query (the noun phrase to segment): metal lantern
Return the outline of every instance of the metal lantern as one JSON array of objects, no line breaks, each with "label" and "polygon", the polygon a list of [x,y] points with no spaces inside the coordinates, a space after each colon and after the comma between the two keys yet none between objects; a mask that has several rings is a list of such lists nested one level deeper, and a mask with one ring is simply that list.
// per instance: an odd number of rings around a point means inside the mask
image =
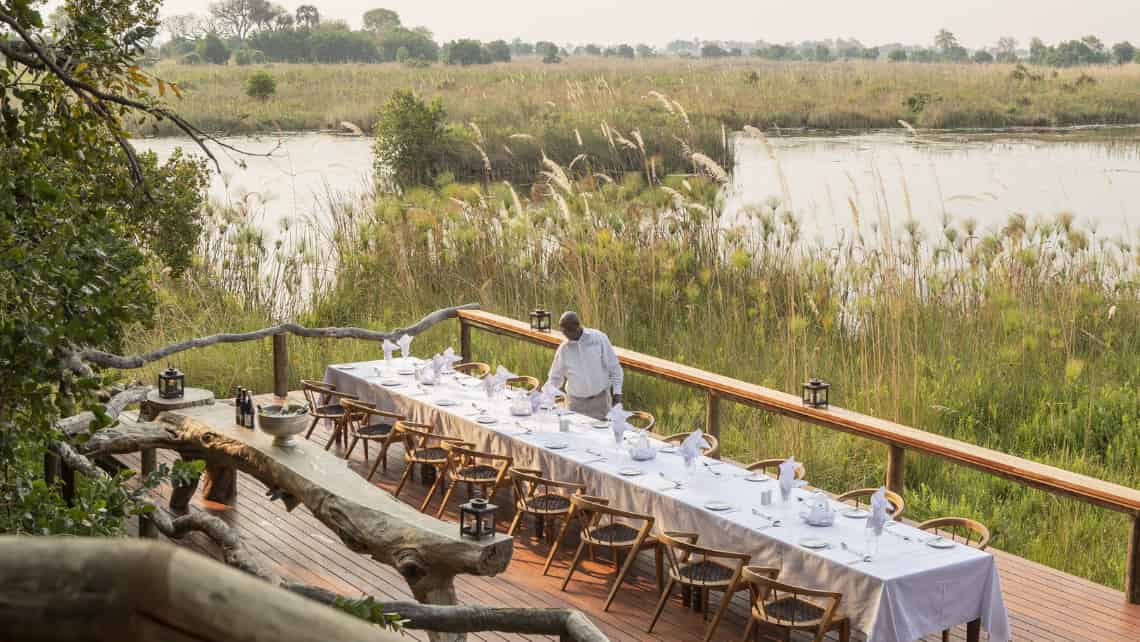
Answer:
[{"label": "metal lantern", "polygon": [[165,399],[173,399],[182,398],[184,394],[184,374],[170,364],[166,370],[159,372],[158,377],[158,390],[160,398]]},{"label": "metal lantern", "polygon": [[483,498],[475,498],[460,506],[460,536],[478,540],[495,536],[495,512],[498,507]]},{"label": "metal lantern", "polygon": [[802,395],[803,405],[817,408],[827,408],[829,403],[829,392],[830,384],[818,378],[812,378],[803,384]]},{"label": "metal lantern", "polygon": [[530,313],[530,324],[532,330],[543,332],[549,332],[551,329],[551,313],[543,308],[539,307]]}]

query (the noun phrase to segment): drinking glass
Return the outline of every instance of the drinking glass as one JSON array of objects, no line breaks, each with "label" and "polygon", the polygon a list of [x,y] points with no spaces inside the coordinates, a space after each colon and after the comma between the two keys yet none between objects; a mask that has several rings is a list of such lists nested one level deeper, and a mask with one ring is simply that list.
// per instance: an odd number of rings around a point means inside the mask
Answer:
[{"label": "drinking glass", "polygon": [[882,531],[878,532],[869,524],[865,527],[864,540],[864,549],[865,555],[872,557],[877,556]]},{"label": "drinking glass", "polygon": [[790,486],[785,487],[782,483],[780,486],[781,500],[785,503],[789,502],[792,492],[792,487]]}]

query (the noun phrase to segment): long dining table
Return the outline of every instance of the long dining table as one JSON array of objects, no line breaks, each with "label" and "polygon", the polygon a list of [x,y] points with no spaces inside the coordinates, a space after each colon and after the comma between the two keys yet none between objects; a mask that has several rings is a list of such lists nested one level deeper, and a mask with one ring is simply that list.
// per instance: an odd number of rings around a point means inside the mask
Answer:
[{"label": "long dining table", "polygon": [[[1010,629],[994,556],[958,543],[943,549],[947,542],[900,522],[893,522],[878,539],[875,554],[866,560],[865,519],[846,512],[850,507],[827,498],[838,513],[832,526],[818,527],[804,523],[809,504],[820,499],[811,489],[795,488],[786,502],[782,500],[778,481],[750,472],[733,463],[704,457],[688,468],[676,451],[655,440],[656,456],[648,461],[634,461],[606,424],[569,412],[569,432],[560,432],[558,411],[540,411],[527,417],[511,415],[511,402],[501,393],[489,398],[480,380],[452,373],[431,386],[417,381],[413,369],[426,363],[411,356],[392,360],[330,365],[323,379],[346,392],[415,421],[436,426],[442,435],[461,438],[483,451],[512,456],[515,466],[541,469],[548,477],[585,482],[589,493],[608,497],[615,507],[655,516],[657,529],[697,532],[702,545],[751,554],[751,565],[779,567],[781,582],[842,593],[841,612],[869,642],[908,642],[964,623],[974,637],[984,627],[992,641],[1010,640]],[[772,502],[763,506],[760,495],[771,489]]]}]

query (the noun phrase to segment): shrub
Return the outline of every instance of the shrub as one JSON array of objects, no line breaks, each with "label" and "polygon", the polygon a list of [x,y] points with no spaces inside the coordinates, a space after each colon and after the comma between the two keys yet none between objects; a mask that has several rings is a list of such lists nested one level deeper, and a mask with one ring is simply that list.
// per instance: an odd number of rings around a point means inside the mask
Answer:
[{"label": "shrub", "polygon": [[243,47],[233,52],[230,58],[230,63],[240,66],[246,66],[252,64],[262,64],[266,62],[266,57],[264,53],[258,50],[246,47]]},{"label": "shrub", "polygon": [[211,32],[199,41],[197,45],[197,52],[203,61],[213,64],[225,64],[229,58],[229,52],[225,45],[216,33]]},{"label": "shrub", "polygon": [[272,75],[263,70],[255,71],[246,81],[245,86],[245,91],[247,96],[260,100],[266,100],[271,96],[275,94],[276,88],[276,82]]},{"label": "shrub", "polygon": [[195,65],[202,64],[203,61],[201,56],[195,51],[192,51],[181,58],[179,61],[180,64]]},{"label": "shrub", "polygon": [[377,177],[388,177],[399,186],[430,184],[434,177],[439,158],[447,149],[447,133],[444,122],[446,115],[439,98],[428,105],[410,90],[396,90],[384,105],[375,126],[376,136],[374,147]]}]

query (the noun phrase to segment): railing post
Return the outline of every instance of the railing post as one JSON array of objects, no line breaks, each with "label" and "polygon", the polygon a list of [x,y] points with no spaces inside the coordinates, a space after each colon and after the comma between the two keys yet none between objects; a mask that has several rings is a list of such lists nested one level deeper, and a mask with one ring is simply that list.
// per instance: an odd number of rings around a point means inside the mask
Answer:
[{"label": "railing post", "polygon": [[[143,448],[140,453],[141,457],[140,474],[144,478],[157,469],[157,461],[156,450],[153,448]],[[139,538],[157,538],[158,534],[157,526],[144,514],[139,515]]]},{"label": "railing post", "polygon": [[1130,604],[1140,604],[1140,515],[1134,515],[1129,540],[1126,568],[1125,596]]},{"label": "railing post", "polygon": [[706,425],[705,432],[720,440],[720,398],[716,393],[711,390],[706,390]]},{"label": "railing post", "polygon": [[282,398],[287,396],[288,390],[288,364],[287,335],[283,333],[273,335],[272,339],[273,353],[274,383],[274,395]]},{"label": "railing post", "polygon": [[472,360],[471,337],[471,328],[462,317],[459,319],[460,329],[460,352],[464,362],[469,362]]},{"label": "railing post", "polygon": [[890,444],[889,448],[886,485],[888,489],[900,495],[904,495],[905,457],[905,449],[895,444]]}]

